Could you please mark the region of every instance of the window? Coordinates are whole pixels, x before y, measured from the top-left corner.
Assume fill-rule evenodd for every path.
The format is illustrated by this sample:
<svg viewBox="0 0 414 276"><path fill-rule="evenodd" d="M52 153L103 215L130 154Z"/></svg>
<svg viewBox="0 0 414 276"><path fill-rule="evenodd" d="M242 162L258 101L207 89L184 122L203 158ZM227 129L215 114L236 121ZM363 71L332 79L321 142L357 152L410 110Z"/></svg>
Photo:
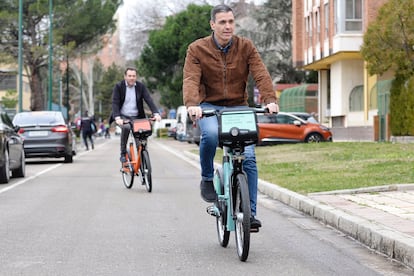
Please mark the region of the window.
<svg viewBox="0 0 414 276"><path fill-rule="evenodd" d="M1 73L0 71L0 90L16 90L17 88L17 75L14 73Z"/></svg>
<svg viewBox="0 0 414 276"><path fill-rule="evenodd" d="M349 111L363 111L364 107L363 92L363 85L358 85L360 86L355 86L352 90L349 97Z"/></svg>
<svg viewBox="0 0 414 276"><path fill-rule="evenodd" d="M345 31L362 31L362 0L346 0L345 5Z"/></svg>
<svg viewBox="0 0 414 276"><path fill-rule="evenodd" d="M325 39L328 39L329 37L329 14L330 16L329 9L329 3L326 3L324 6L324 10L325 20L324 25L325 23Z"/></svg>

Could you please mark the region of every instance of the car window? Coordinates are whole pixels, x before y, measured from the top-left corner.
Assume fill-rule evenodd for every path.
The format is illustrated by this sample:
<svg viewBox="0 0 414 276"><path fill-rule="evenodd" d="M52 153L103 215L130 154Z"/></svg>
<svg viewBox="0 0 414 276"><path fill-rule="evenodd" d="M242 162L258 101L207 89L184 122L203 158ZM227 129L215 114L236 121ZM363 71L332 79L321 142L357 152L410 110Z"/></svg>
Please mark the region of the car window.
<svg viewBox="0 0 414 276"><path fill-rule="evenodd" d="M276 116L273 114L270 114L266 115L258 115L257 118L258 123L268 123L266 124L272 123L276 123Z"/></svg>
<svg viewBox="0 0 414 276"><path fill-rule="evenodd" d="M58 113L34 112L29 112L25 113L21 113L16 115L14 119L14 124L23 126L26 125L54 125L65 124L63 117Z"/></svg>
<svg viewBox="0 0 414 276"><path fill-rule="evenodd" d="M277 114L277 123L280 124L293 124L293 123L295 120L295 118L288 115L282 114L278 113L280 114Z"/></svg>

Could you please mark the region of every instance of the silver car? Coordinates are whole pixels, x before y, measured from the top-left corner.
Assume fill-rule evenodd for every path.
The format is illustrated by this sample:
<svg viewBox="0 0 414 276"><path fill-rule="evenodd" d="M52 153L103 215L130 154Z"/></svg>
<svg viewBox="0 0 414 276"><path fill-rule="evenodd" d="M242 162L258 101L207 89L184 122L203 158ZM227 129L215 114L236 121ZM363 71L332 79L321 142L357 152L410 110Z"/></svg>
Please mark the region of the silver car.
<svg viewBox="0 0 414 276"><path fill-rule="evenodd" d="M31 111L29 112L21 112L16 114L13 120L13 124L19 127L19 134L24 138L24 150L26 158L41 157L64 158L65 163L73 163L73 156L76 155L76 137L70 126L66 121L60 111Z"/></svg>

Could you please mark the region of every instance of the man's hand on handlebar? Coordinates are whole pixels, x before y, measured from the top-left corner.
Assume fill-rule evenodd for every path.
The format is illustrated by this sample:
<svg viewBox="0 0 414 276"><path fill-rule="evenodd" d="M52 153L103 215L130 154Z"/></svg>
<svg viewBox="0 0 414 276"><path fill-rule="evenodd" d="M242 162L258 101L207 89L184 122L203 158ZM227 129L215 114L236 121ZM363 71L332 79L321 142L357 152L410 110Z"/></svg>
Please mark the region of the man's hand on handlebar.
<svg viewBox="0 0 414 276"><path fill-rule="evenodd" d="M161 117L160 114L156 113L154 113L151 119L152 120L156 120L154 121L160 122L161 121Z"/></svg>
<svg viewBox="0 0 414 276"><path fill-rule="evenodd" d="M118 126L122 126L124 122L122 118L118 117L119 118L115 118L115 121Z"/></svg>
<svg viewBox="0 0 414 276"><path fill-rule="evenodd" d="M202 117L202 110L200 106L189 106L187 109L187 111L190 117L193 121Z"/></svg>
<svg viewBox="0 0 414 276"><path fill-rule="evenodd" d="M266 105L266 107L269 111L270 114L274 113L278 113L279 111L279 107L277 103L270 103Z"/></svg>

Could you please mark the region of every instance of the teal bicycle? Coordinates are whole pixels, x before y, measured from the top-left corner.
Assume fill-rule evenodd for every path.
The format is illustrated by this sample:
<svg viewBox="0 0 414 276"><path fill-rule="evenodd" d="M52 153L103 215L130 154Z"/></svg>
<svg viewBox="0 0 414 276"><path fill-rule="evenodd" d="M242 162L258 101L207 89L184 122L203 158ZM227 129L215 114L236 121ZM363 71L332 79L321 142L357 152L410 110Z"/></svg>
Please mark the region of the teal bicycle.
<svg viewBox="0 0 414 276"><path fill-rule="evenodd" d="M217 116L219 127L219 144L223 151L222 166L216 169L213 182L217 196L217 201L211 206L207 207L207 212L216 217L216 225L219 243L223 247L227 247L229 242L230 232L235 231L235 239L238 256L241 261L246 261L248 257L250 245L250 232L259 232L259 228L252 229L250 223L251 212L250 201L247 177L243 170L244 148L249 145L257 143L258 137L258 131L256 113L265 113L267 109L261 108L248 108L244 109L224 109L220 111L210 110L203 110L203 116Z"/></svg>

